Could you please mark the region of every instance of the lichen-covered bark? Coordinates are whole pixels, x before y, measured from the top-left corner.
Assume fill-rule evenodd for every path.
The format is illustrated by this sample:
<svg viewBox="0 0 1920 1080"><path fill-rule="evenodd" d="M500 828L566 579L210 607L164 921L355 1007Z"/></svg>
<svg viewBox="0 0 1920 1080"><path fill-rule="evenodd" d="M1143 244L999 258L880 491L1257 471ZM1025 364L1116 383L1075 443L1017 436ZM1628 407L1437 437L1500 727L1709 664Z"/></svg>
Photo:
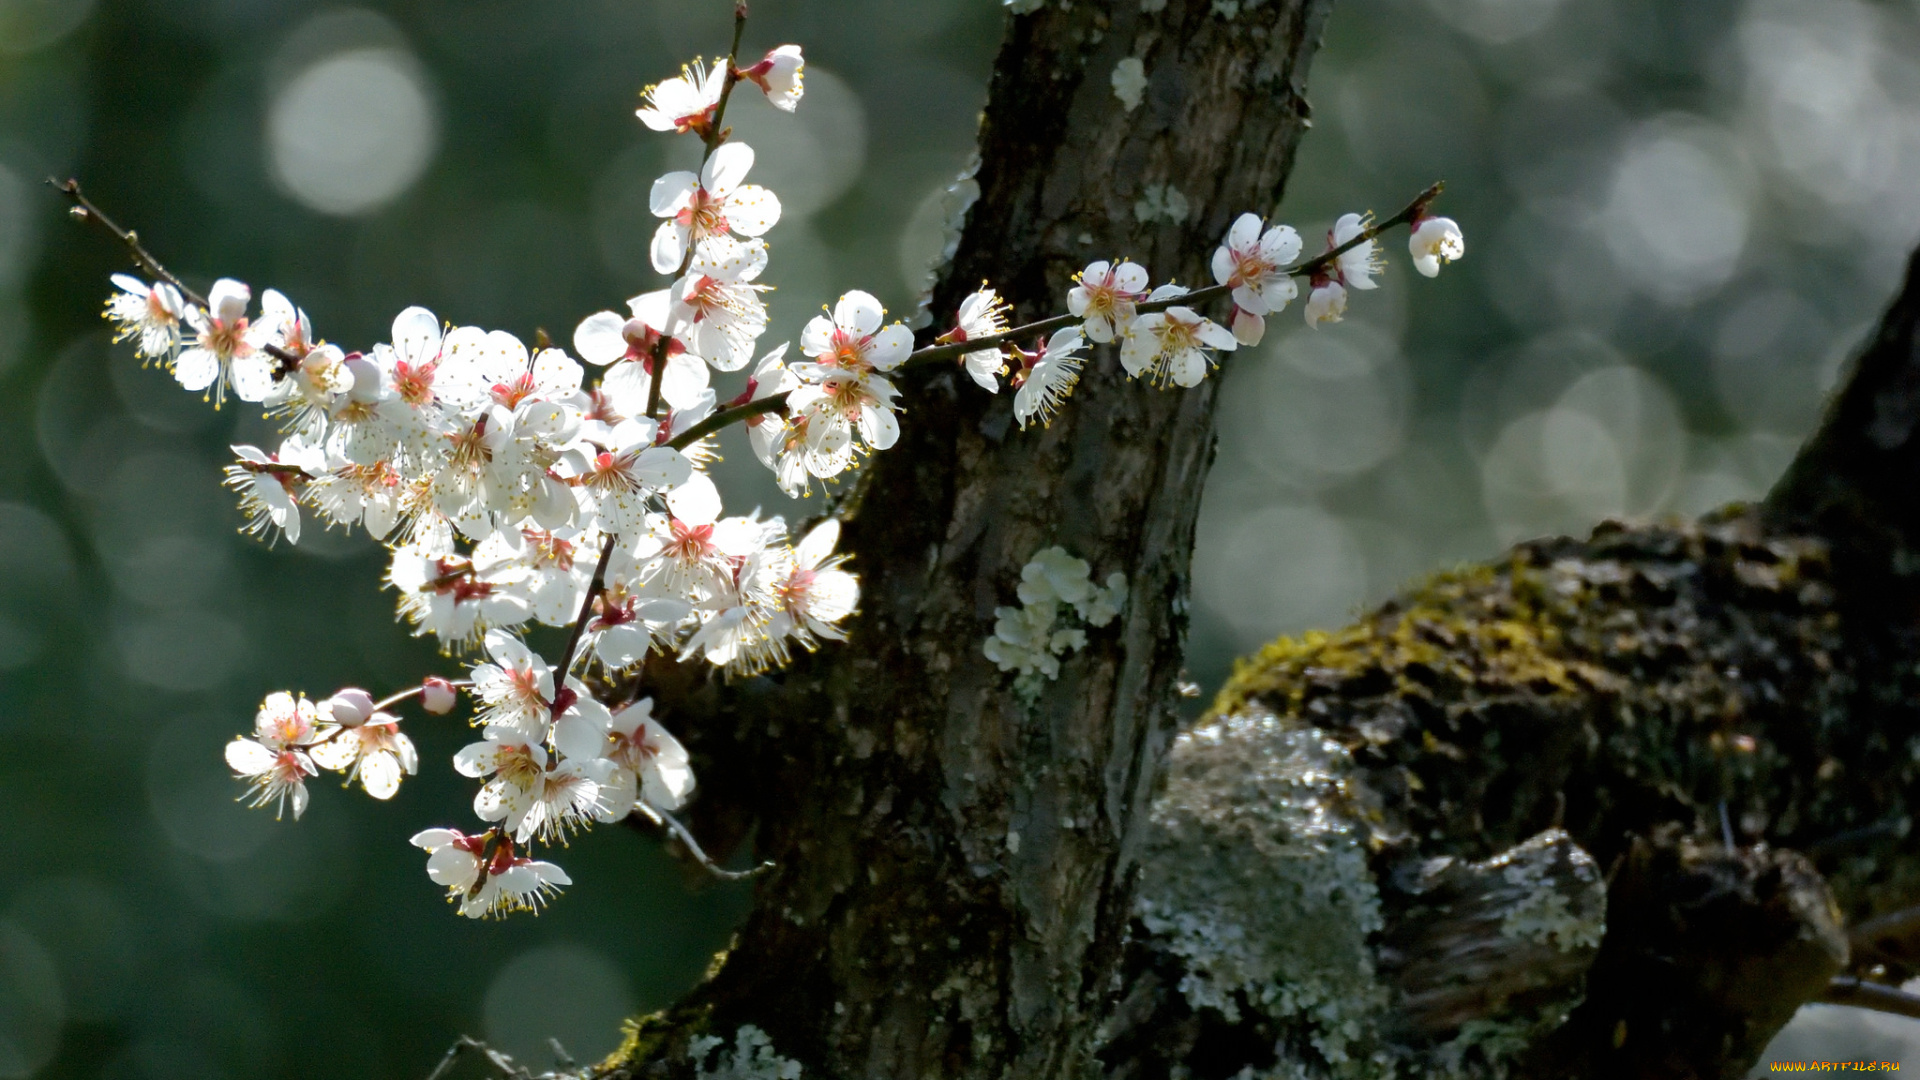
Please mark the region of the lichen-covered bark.
<svg viewBox="0 0 1920 1080"><path fill-rule="evenodd" d="M1070 406L1048 430L1015 428L1009 394L986 396L951 369L908 376L900 444L871 460L848 512L845 542L864 578L863 606L846 644L824 649L773 686L749 687L718 707L747 733L716 771L749 778L708 800L736 799L757 815L757 851L777 866L757 884L756 909L712 979L677 1009L645 1022L611 1067L638 1075L688 1075L691 1040L754 1025L812 1077L1049 1077L1086 1075L1127 932L1147 797L1166 739L1181 664L1192 530L1211 449L1215 381L1177 393L1126 380L1110 353L1091 361ZM979 198L931 310L948 312L984 278L1011 300L1022 320L1058 312L1074 272L1093 259L1127 255L1185 283L1205 279L1207 257L1235 214L1273 210L1305 120L1302 84L1328 0L1283 0L1235 5L1175 0L1150 13L1136 0L1082 1L1011 18L980 136ZM1124 572L1132 589L1127 608L1034 697L1024 697L981 651L996 605L1011 604L1022 564L1054 543L1091 562L1097 578ZM1116 96L1110 74L1125 57L1142 59L1149 85L1133 109Z"/></svg>
<svg viewBox="0 0 1920 1080"><path fill-rule="evenodd" d="M1107 1060L1126 1076L1290 1076L1739 1077L1800 1003L1818 997L1851 959L1842 925L1920 901L1911 801L1920 772L1913 480L1920 462L1920 255L1904 287L1824 424L1764 507L1735 508L1697 523L1602 525L1588 540L1532 540L1491 563L1434 576L1345 630L1277 642L1243 663L1204 724L1175 743L1157 805L1128 972L1135 993L1116 1020ZM1610 874L1603 913L1577 878L1535 875L1534 912L1569 948L1528 955L1497 892L1471 889L1450 903L1420 885L1439 860L1498 865L1559 833ZM1302 905L1276 918L1274 899L1339 896L1380 931L1306 936ZM1297 946L1336 949L1366 980L1335 1009L1310 992L1338 962ZM1853 970L1893 985L1916 973L1898 941ZM1448 994L1435 960L1451 948L1486 994ZM1314 783L1248 783L1250 762L1261 776L1314 778Z"/></svg>

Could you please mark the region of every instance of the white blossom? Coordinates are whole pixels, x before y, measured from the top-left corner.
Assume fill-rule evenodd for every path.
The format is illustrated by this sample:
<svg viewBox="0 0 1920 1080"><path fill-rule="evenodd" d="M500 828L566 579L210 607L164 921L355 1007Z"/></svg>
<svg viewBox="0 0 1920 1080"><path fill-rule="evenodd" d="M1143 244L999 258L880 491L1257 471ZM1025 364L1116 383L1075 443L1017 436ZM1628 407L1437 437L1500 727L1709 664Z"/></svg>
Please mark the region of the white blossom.
<svg viewBox="0 0 1920 1080"><path fill-rule="evenodd" d="M1025 370L1014 400L1014 415L1024 430L1036 417L1043 426L1049 425L1057 410L1071 394L1077 384L1084 359L1080 352L1084 344L1080 327L1068 327L1057 331L1050 337L1042 354L1034 364Z"/></svg>
<svg viewBox="0 0 1920 1080"><path fill-rule="evenodd" d="M246 316L252 292L246 285L231 279L219 279L208 293L209 311L188 307L184 316L196 334L193 344L179 353L173 362L173 374L182 387L190 391L205 392L219 408L229 388L239 400L253 403L265 400L273 388L277 361L261 348L274 340L274 325L267 319L255 326Z"/></svg>
<svg viewBox="0 0 1920 1080"><path fill-rule="evenodd" d="M1307 325L1316 327L1322 324L1341 321L1347 305L1346 289L1337 280L1317 280L1303 309Z"/></svg>
<svg viewBox="0 0 1920 1080"><path fill-rule="evenodd" d="M1335 258L1339 281L1349 289L1370 290L1378 286L1371 278L1381 270L1377 242L1368 238ZM1349 212L1338 219L1329 234L1329 251L1358 237L1371 227L1371 217Z"/></svg>
<svg viewBox="0 0 1920 1080"><path fill-rule="evenodd" d="M635 114L652 130L706 135L710 129L724 85L727 61L721 57L705 68L697 57L692 64L683 67L681 75L647 87L642 92L646 103Z"/></svg>
<svg viewBox="0 0 1920 1080"><path fill-rule="evenodd" d="M955 328L938 339L940 343L965 342L1002 333L1008 329L1006 318L1007 305L992 288L983 287L963 299L958 309ZM999 390L998 376L1006 371L1004 348L997 346L964 354L961 359L969 375L977 384L993 393Z"/></svg>
<svg viewBox="0 0 1920 1080"><path fill-rule="evenodd" d="M238 777L250 781L250 806L261 807L270 802L276 804L276 819L282 815L290 801L295 821L302 815L310 799L303 780L318 774L308 748L331 737L339 729L322 721L316 704L305 697L277 691L266 698L256 715L253 737L237 737L226 747L225 758Z"/></svg>
<svg viewBox="0 0 1920 1080"><path fill-rule="evenodd" d="M1427 216L1416 221L1409 237L1409 248L1415 268L1424 276L1431 278L1437 276L1443 263L1458 260L1464 256L1464 237L1458 225L1451 218Z"/></svg>
<svg viewBox="0 0 1920 1080"><path fill-rule="evenodd" d="M410 843L429 852L428 875L433 882L448 889L448 898L463 916L473 918L498 917L515 910L534 911L571 880L557 865L517 855L513 841L491 830L471 837L450 829L427 829L412 837Z"/></svg>
<svg viewBox="0 0 1920 1080"><path fill-rule="evenodd" d="M367 793L375 799L388 800L398 792L402 776L417 774L418 756L411 740L398 730L399 718L383 712L347 713L344 720L342 708L335 707L330 711L342 729L329 740L314 747L311 756L317 765L328 770L347 773L346 783L358 779Z"/></svg>
<svg viewBox="0 0 1920 1080"><path fill-rule="evenodd" d="M757 86L775 107L787 112L794 112L803 95L804 60L800 46L788 44L769 51L763 59L752 66L739 71L739 76Z"/></svg>
<svg viewBox="0 0 1920 1080"><path fill-rule="evenodd" d="M150 285L129 275L115 273L110 280L121 290L108 299L103 316L115 324L114 342L133 340L136 354L145 361L172 362L180 346L182 321L187 308L178 290L170 283L160 282Z"/></svg>
<svg viewBox="0 0 1920 1080"><path fill-rule="evenodd" d="M612 822L628 816L637 801L657 810L672 811L679 809L696 784L686 749L652 716L652 698L640 698L611 715L602 756L613 766L608 771L599 820Z"/></svg>
<svg viewBox="0 0 1920 1080"><path fill-rule="evenodd" d="M1151 279L1144 267L1129 261L1113 264L1106 261L1097 261L1088 265L1077 277L1078 284L1068 293L1068 311L1075 317L1083 320L1082 328L1087 338L1096 343L1110 343L1134 322L1136 303L1145 296Z"/></svg>
<svg viewBox="0 0 1920 1080"><path fill-rule="evenodd" d="M840 522L831 518L814 527L786 556L771 567L772 594L778 606L769 630L770 634L792 636L810 651L816 647L817 639L844 640L844 633L837 624L852 614L858 604L859 588L856 577L840 568L847 556L833 552L840 534Z"/></svg>
<svg viewBox="0 0 1920 1080"><path fill-rule="evenodd" d="M1163 311L1139 315L1128 328L1121 349L1121 362L1130 377L1148 376L1158 383L1192 387L1204 379L1214 359L1208 349L1231 351L1239 345L1232 332L1184 306L1174 306ZM1185 292L1177 286L1163 286L1152 294L1152 300L1170 299Z"/></svg>
<svg viewBox="0 0 1920 1080"><path fill-rule="evenodd" d="M1262 220L1256 215L1248 213L1240 216L1233 224L1222 246L1217 248L1212 258L1212 269L1218 284L1231 286L1233 300L1239 309L1260 316L1280 311L1297 295L1297 287L1284 268L1298 257L1302 240L1291 226L1277 225L1262 232Z"/></svg>
<svg viewBox="0 0 1920 1080"><path fill-rule="evenodd" d="M774 194L759 186L742 183L754 160L753 149L744 143L730 142L716 148L703 165L699 175L684 171L666 174L655 181L649 197L653 216L669 219L658 227L651 246L652 266L660 273L677 273L690 246L705 247L712 257L724 261L724 251L736 235L758 238L780 220L780 203Z"/></svg>

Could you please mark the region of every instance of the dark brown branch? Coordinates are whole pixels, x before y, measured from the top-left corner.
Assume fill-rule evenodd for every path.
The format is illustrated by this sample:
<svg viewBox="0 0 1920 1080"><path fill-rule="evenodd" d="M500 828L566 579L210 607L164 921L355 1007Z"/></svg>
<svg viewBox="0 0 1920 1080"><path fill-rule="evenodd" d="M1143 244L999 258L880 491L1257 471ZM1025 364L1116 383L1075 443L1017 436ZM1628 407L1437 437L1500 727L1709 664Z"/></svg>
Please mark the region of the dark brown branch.
<svg viewBox="0 0 1920 1080"><path fill-rule="evenodd" d="M1906 992L1898 988L1849 976L1838 976L1833 979L1818 1000L1831 1004L1847 1005L1912 1018L1920 1018L1920 996Z"/></svg>

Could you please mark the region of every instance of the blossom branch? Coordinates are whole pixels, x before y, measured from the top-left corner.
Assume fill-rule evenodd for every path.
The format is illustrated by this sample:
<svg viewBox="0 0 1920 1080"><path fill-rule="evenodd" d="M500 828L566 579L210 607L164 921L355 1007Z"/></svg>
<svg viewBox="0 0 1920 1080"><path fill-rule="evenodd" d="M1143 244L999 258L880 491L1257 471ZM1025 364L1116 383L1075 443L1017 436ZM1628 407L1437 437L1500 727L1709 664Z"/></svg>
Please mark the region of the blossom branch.
<svg viewBox="0 0 1920 1080"><path fill-rule="evenodd" d="M77 179L71 178L63 182L49 176L46 182L69 198L73 204L71 212L79 220L97 223L127 248L136 266L150 275L173 286L188 301L204 311L211 311L206 298L186 284L157 260L141 243L136 232L119 226L84 195ZM279 362L276 376L282 378L299 366L300 358L269 342L260 348Z"/></svg>
<svg viewBox="0 0 1920 1080"><path fill-rule="evenodd" d="M590 584L583 597L579 612L573 624L559 663L555 669L560 677L552 705L552 715L557 719L566 707L566 690L564 682L592 611L594 602L604 592L606 575L617 540L616 534L609 532L605 538Z"/></svg>
<svg viewBox="0 0 1920 1080"><path fill-rule="evenodd" d="M703 136L704 151L701 164L709 160L727 134L722 125L730 96L739 79L739 72L736 66L737 55L747 16L746 4L740 1L735 7L733 40L726 59L721 92L715 106L714 116ZM651 419L659 416L667 350L673 335L674 314L670 306L665 326L654 346L646 415ZM689 243L674 277L676 281L685 276L691 267L697 245Z"/></svg>

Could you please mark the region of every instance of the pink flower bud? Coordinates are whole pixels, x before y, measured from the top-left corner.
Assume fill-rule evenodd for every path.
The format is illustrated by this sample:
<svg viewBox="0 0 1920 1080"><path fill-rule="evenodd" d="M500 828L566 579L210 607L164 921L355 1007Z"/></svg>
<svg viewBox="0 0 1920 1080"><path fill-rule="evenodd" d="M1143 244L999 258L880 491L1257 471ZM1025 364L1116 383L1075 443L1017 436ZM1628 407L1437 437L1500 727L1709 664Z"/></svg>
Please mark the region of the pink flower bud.
<svg viewBox="0 0 1920 1080"><path fill-rule="evenodd" d="M338 692L327 701L325 706L334 722L344 727L355 728L365 723L374 711L374 702L367 690L348 688Z"/></svg>
<svg viewBox="0 0 1920 1080"><path fill-rule="evenodd" d="M458 697L453 686L448 680L438 677L428 677L423 683L422 705L427 712L438 715L448 713L453 709Z"/></svg>

